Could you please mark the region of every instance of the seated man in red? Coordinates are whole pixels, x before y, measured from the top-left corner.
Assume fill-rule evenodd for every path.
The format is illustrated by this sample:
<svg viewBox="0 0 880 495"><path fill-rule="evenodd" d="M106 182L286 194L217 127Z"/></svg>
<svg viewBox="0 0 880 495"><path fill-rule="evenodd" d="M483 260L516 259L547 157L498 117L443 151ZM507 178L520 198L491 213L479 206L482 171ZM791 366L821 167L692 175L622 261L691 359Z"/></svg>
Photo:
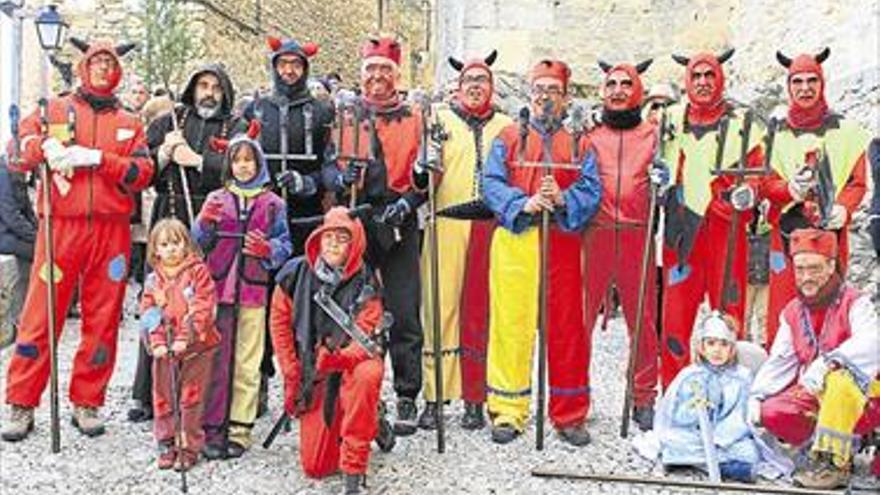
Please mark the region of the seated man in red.
<svg viewBox="0 0 880 495"><path fill-rule="evenodd" d="M324 223L307 238L304 255L292 259L279 272L271 308L270 328L274 348L284 377L286 413L300 419L300 457L304 472L310 477L323 477L341 470L345 477L345 494L357 494L364 483L370 452L370 444L377 434L377 412L384 369L383 354L378 337L382 333L383 308L375 275L362 261L366 246L365 230L359 220L350 218L347 209L337 206L326 213Z"/></svg>
<svg viewBox="0 0 880 495"><path fill-rule="evenodd" d="M770 433L793 447L809 449L808 462L798 467L793 481L808 488L829 489L846 486L849 479L853 455L857 450L861 437L880 424L880 323L870 297L845 284L836 265L838 241L834 232L802 228L793 232L790 245L798 296L787 304L781 315L779 330L772 345L769 358L760 368L752 385L748 410L750 422L763 426ZM880 475L880 454L876 454L872 468L875 474Z"/></svg>

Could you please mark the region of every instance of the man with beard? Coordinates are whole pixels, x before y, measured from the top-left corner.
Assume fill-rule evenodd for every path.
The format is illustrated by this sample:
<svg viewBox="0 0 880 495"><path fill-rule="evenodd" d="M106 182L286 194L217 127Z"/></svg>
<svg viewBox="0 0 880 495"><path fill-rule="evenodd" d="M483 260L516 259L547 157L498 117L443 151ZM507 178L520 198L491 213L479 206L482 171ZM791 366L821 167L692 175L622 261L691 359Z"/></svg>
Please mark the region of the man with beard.
<svg viewBox="0 0 880 495"><path fill-rule="evenodd" d="M724 75L722 64L732 56L733 48L718 56L704 52L690 58L673 55L674 60L686 66L685 83L688 101L685 105L672 107L668 113L674 134L665 146L664 161L669 166L674 185L666 196L663 264L664 276L661 346L661 381L665 389L690 359L689 345L696 315L707 294L710 307L732 316L739 326L737 330L742 336L746 281L747 226L757 197L758 181L747 180L738 185L736 178L724 174L725 169L737 167L741 158L745 112L724 99ZM760 144L764 134L763 127L754 121L749 129L746 167L760 167L763 161ZM727 298L723 294L726 283L732 290ZM731 231L735 214L739 216L735 231ZM732 257L728 274L726 268L728 255ZM715 167L723 172L713 176ZM719 141L725 144L719 151Z"/></svg>
<svg viewBox="0 0 880 495"><path fill-rule="evenodd" d="M547 289L547 359L549 371L549 417L562 440L574 446L586 446L591 439L585 425L590 403L587 375L589 364L583 315L582 244L580 230L598 209L601 189L595 166L595 153L590 152L587 137L573 134L562 125L568 102L568 85L571 73L566 63L556 60L543 60L532 68L530 76L531 119L507 126L493 142L481 177L485 203L495 214L501 227L495 230L491 243L489 285L491 300L487 365L487 387L489 415L492 419L492 441L503 444L511 442L524 431L529 414L533 351L539 312L539 286ZM541 253L541 218L546 210L552 219L548 234L549 252ZM539 280L541 256L547 256L548 280ZM546 173L532 163L549 162L570 167L557 167Z"/></svg>
<svg viewBox="0 0 880 495"><path fill-rule="evenodd" d="M393 372L394 389L398 397L395 433L402 436L414 434L417 429L417 408L415 400L422 386L421 359L423 344L423 335L419 317L419 298L421 293L419 271L420 236L415 211L425 200L425 195L413 186L413 166L418 154L422 130L420 113L403 102L397 88L400 80L401 45L392 38L369 39L361 48L362 61L360 73L364 115L372 115L372 124L365 121L357 131L362 135L357 139L360 149L352 151L354 136L346 139L336 156L371 156L372 160L360 161L330 160L325 168L325 184L336 191L344 202L354 186L359 204L366 202L373 205L374 217L365 224L368 241L367 261L380 272L384 293L384 303L395 319L390 331L389 347Z"/></svg>
<svg viewBox="0 0 880 495"><path fill-rule="evenodd" d="M603 89L604 106L601 126L591 131L587 136L597 157L597 167L602 186L602 200L597 214L584 233L585 322L588 337L586 351L589 356L592 331L606 295L612 284L618 293L631 338L636 324L637 302L640 288L645 291L644 309L634 377L634 419L643 431L652 428L655 391L658 376L656 319L655 270L649 270L642 288L641 265L646 236L651 235L652 227L647 225L652 178L665 179L661 165L655 169L652 164L657 143L655 126L641 119L641 105L644 92L640 75L653 61L648 60L638 65L620 64L613 67L602 61L600 66L606 74ZM631 342L631 352L635 350L635 344Z"/></svg>
<svg viewBox="0 0 880 495"><path fill-rule="evenodd" d="M780 324L779 316L783 308L795 295L795 279L791 260L786 255L785 244L786 238L794 228L815 227L838 232L838 268L841 273L846 273L849 248L848 237L849 224L865 193L867 180L866 151L870 136L862 127L829 109L824 96L825 80L821 64L828 58L831 51L827 48L817 55L806 54L790 59L777 51L777 59L788 70L787 83L790 102L787 117L776 134L771 166L782 179L774 181L768 189L773 207L769 216L772 225L770 253L770 290L767 321L767 346L771 344ZM831 190L825 199L833 203L824 215L819 211L822 199L817 195L818 177L822 168L833 184L825 184Z"/></svg>
<svg viewBox="0 0 880 495"><path fill-rule="evenodd" d="M816 489L834 489L848 485L853 456L862 437L880 425L880 323L870 297L844 283L838 263L838 240L834 233L816 229L797 229L790 236L790 248L797 294L782 310L780 325L768 359L759 370L752 385L748 409L749 421L767 430L760 436L776 447L774 436L792 447L809 449L809 458L805 465L798 466L794 478L795 484ZM875 453L872 472L880 477L880 453Z"/></svg>
<svg viewBox="0 0 880 495"><path fill-rule="evenodd" d="M76 67L81 84L75 93L50 100L21 123L19 141L21 162L15 165L19 171L32 171L45 161L48 165L51 196L54 266L46 258L46 212L41 190L37 204L40 218L33 266L19 333L7 376L6 402L10 404L10 414L2 433L3 440L16 441L24 439L34 427L34 411L49 380L50 370L49 337L49 316L54 317L59 335L75 288L79 284L82 313L81 338L70 378L69 397L73 405L72 423L86 436L96 436L104 433L106 427L97 412L105 400L106 392L115 364L118 327L120 323L131 247L129 217L134 206L133 194L149 185L154 170L139 117L122 110L114 92L122 76L121 58L133 45L114 46L107 42L88 43L71 37L71 42L84 54ZM48 273L54 276L56 301L51 316L46 306Z"/></svg>
<svg viewBox="0 0 880 495"><path fill-rule="evenodd" d="M462 425L465 429L478 429L484 426L483 404L485 400L485 367L489 304L488 283L488 249L496 222L492 219L473 218L464 212L463 218L437 218L438 260L441 270L439 284L440 316L442 339L443 400L463 398L465 407ZM437 109L437 119L448 134L448 139L442 143L443 175L435 189L437 211L456 205L482 205L479 178L492 142L502 129L511 123L511 119L497 111L493 105L494 84L491 66L498 54L494 50L486 59L473 59L462 62L450 57L449 63L459 74L457 91L450 108ZM434 368L431 325L431 289L427 283L423 286L422 301L423 324L426 331L423 355L423 377L434 377ZM437 398L433 378L425 381L424 395L427 405L419 419L419 427L436 429L435 412ZM429 280L431 254L429 243L424 243L422 255L422 279Z"/></svg>
<svg viewBox="0 0 880 495"><path fill-rule="evenodd" d="M312 43L301 44L293 39L281 39L269 37L267 41L269 46L273 88L269 97L258 97L245 109L243 122L236 126L237 131L245 132L251 119L258 119L261 124L260 143L266 155L272 180L286 199L289 219L306 216L320 215L323 211L321 201L323 194L321 169L333 119L333 112L329 103L316 100L309 91L308 83L310 68L309 59L317 54L318 46ZM295 256L303 254L304 242L315 226L290 224L291 239Z"/></svg>
<svg viewBox="0 0 880 495"><path fill-rule="evenodd" d="M231 125L231 113L234 102L234 89L222 65L210 64L197 69L191 76L181 98L181 103L170 112L154 121L147 130L147 139L157 170L153 184L156 191L150 224L154 225L163 218L175 217L189 227L191 219L198 215L208 193L222 186L223 156L209 147L211 137L226 138ZM151 367L152 359L141 342L132 393L137 405L128 412L129 419L136 422L152 419L151 405L152 391Z"/></svg>

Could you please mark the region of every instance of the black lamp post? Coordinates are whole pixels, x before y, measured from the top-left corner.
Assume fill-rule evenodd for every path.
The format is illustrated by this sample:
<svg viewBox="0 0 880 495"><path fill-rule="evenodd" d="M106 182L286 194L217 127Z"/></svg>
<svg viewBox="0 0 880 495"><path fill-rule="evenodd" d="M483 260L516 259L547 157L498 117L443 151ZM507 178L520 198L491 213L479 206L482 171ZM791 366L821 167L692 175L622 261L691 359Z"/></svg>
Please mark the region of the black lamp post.
<svg viewBox="0 0 880 495"><path fill-rule="evenodd" d="M51 4L42 8L34 21L35 23L40 44L43 50L55 50L60 49L64 41L64 36L68 25L57 11L57 6Z"/></svg>

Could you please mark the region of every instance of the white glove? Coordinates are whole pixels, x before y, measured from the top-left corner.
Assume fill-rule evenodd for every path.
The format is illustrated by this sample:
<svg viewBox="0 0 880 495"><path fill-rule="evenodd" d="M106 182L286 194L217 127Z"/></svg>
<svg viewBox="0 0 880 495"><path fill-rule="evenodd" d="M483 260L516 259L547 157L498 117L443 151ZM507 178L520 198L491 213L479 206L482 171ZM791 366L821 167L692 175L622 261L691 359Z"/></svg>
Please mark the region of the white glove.
<svg viewBox="0 0 880 495"><path fill-rule="evenodd" d="M824 388L825 377L829 370L824 358L819 356L809 365L799 379L798 383L814 395L818 395Z"/></svg>
<svg viewBox="0 0 880 495"><path fill-rule="evenodd" d="M802 202L817 183L816 175L811 167L804 165L788 183L788 189L795 202Z"/></svg>
<svg viewBox="0 0 880 495"><path fill-rule="evenodd" d="M102 156L101 150L84 147L79 145L75 145L67 148L65 156L71 167L91 167L100 164Z"/></svg>
<svg viewBox="0 0 880 495"><path fill-rule="evenodd" d="M843 228L848 218L848 213L845 207L842 205L835 203L832 207L830 214L825 227L828 230L838 230Z"/></svg>
<svg viewBox="0 0 880 495"><path fill-rule="evenodd" d="M747 184L742 184L734 188L730 193L730 201L734 209L741 211L745 211L751 209L755 206L756 196L754 189Z"/></svg>
<svg viewBox="0 0 880 495"><path fill-rule="evenodd" d="M67 148L57 139L53 137L51 137L43 141L41 148L43 150L43 154L51 170L66 173L71 167L66 155Z"/></svg>
<svg viewBox="0 0 880 495"><path fill-rule="evenodd" d="M762 404L760 400L756 398L749 398L747 405L747 419L748 423L754 426L761 426L761 406Z"/></svg>

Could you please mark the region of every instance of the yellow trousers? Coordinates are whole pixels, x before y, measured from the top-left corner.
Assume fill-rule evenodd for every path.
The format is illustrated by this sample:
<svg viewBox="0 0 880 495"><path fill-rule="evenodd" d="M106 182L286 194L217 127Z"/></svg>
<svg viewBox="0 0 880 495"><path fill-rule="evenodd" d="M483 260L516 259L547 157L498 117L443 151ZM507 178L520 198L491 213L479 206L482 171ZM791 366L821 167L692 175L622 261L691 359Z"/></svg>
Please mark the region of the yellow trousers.
<svg viewBox="0 0 880 495"><path fill-rule="evenodd" d="M261 377L260 366L264 352L265 330L265 307L251 308L242 307L239 311L236 335L232 401L230 415L229 440L248 448L252 442L250 432L256 417L259 389Z"/></svg>
<svg viewBox="0 0 880 495"><path fill-rule="evenodd" d="M843 468L847 467L857 445L858 437L854 432L869 400L880 398L880 380L874 379L868 387L867 396L858 386L850 373L842 369L828 373L825 380L825 388L820 396L815 438L811 451L816 454L822 452L832 454L836 466Z"/></svg>

